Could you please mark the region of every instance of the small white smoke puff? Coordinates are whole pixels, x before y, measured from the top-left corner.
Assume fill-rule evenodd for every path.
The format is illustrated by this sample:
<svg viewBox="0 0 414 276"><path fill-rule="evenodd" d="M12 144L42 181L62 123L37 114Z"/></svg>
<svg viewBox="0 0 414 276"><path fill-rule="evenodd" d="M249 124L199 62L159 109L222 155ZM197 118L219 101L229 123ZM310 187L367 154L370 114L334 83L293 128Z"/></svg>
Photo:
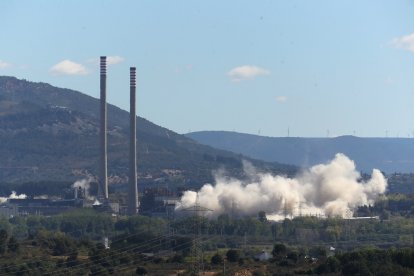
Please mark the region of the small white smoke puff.
<svg viewBox="0 0 414 276"><path fill-rule="evenodd" d="M11 195L8 197L0 197L0 203L4 203L9 199L25 199L27 196L24 194L17 195L15 191L12 191Z"/></svg>
<svg viewBox="0 0 414 276"><path fill-rule="evenodd" d="M339 152L331 162L314 166L304 172L296 178L290 178L268 174L256 174L256 180L251 183L244 183L239 180L216 177L216 185L205 184L198 193L198 204L214 211L209 215L216 216L223 213L236 213L240 215L256 215L260 211L265 211L269 218L280 218L287 214L294 216L299 215L313 215L351 217L353 209L359 206L373 204L376 198L385 192L387 187L387 181L379 170L374 169L370 180L365 182L360 179L360 173L356 171L354 162ZM176 209L187 208L195 204L197 193L192 191L186 191ZM251 167L248 172L251 173Z"/></svg>
<svg viewBox="0 0 414 276"><path fill-rule="evenodd" d="M95 198L89 195L90 183L92 180L92 178L87 178L85 179L79 180L72 184L72 188L76 189L81 187L85 194L84 193L85 198L90 200L94 200Z"/></svg>

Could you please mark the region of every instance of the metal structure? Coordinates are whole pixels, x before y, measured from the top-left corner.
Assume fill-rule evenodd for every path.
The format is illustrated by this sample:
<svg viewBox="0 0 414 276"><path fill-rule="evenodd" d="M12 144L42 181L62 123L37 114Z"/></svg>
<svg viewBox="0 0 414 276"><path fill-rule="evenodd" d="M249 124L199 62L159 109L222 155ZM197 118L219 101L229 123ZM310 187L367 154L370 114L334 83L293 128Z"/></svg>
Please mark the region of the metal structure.
<svg viewBox="0 0 414 276"><path fill-rule="evenodd" d="M128 212L130 215L134 215L138 213L139 207L138 191L137 182L137 174L136 143L136 67L130 67L130 142L129 165L129 184L128 207Z"/></svg>
<svg viewBox="0 0 414 276"><path fill-rule="evenodd" d="M199 205L198 195L197 193L196 201L194 205L190 207L183 210L183 211L192 212L194 215L194 234L192 251L193 259L193 264L191 270L191 275L197 275L204 270L204 257L201 244L201 229L200 220L201 216L204 212L213 211L205 207Z"/></svg>
<svg viewBox="0 0 414 276"><path fill-rule="evenodd" d="M108 190L107 167L107 114L106 91L106 56L101 56L100 59L100 163L99 192L99 197L104 200L108 199Z"/></svg>

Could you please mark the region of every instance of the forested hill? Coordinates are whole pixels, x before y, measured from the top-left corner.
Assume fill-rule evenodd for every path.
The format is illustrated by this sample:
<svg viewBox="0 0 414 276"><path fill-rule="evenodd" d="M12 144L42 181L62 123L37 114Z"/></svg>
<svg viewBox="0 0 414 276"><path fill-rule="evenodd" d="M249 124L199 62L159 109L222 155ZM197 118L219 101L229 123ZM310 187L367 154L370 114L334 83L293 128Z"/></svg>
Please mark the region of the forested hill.
<svg viewBox="0 0 414 276"><path fill-rule="evenodd" d="M186 136L206 145L221 149L226 150L271 162L278 162L296 165L305 167L325 162L333 158L335 154L339 152L345 154L355 161L358 169L368 173L375 167L387 173L401 172L405 173L414 172L414 138L363 138L352 136L343 136L332 138L310 138L288 137L266 137L240 133L220 131L205 131L203 132L196 132L187 134Z"/></svg>
<svg viewBox="0 0 414 276"><path fill-rule="evenodd" d="M17 182L51 180L75 180L89 175L96 176L98 166L99 100L76 91L54 87L45 83L35 83L11 77L0 77L0 182ZM213 169L224 168L232 175L242 175L242 156L229 152L215 149L198 143L189 138L154 124L145 119L137 117L138 158L139 177L142 184L169 183L189 186L202 184L212 180L211 173ZM124 183L128 172L128 151L129 113L108 103L108 155L110 183ZM294 173L296 167L272 163L267 163L246 158L260 169L283 173Z"/></svg>

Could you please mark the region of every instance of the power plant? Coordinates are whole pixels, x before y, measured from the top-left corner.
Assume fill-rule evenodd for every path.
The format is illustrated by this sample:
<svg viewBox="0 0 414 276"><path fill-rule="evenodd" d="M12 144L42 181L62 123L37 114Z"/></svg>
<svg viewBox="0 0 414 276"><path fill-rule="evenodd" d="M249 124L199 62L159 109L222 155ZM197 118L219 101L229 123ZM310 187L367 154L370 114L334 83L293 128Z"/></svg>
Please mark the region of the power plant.
<svg viewBox="0 0 414 276"><path fill-rule="evenodd" d="M122 168L128 176L128 180L119 182L126 185L112 186L113 190L126 188L125 202L121 208L115 200L116 194L109 197L108 178L107 81L107 56L100 56L100 94L99 109L100 115L99 130L93 125L93 133L99 132L99 137L93 135L93 142L96 146L99 138L99 148L94 154L93 166L96 171L87 181L87 187L93 181L93 193L97 198L88 196L83 184L79 186L73 185L74 191L71 190L70 197L61 195L57 198L48 198L48 196L23 198L10 197L0 201L9 203L12 208L3 208L0 212L19 214L24 213L51 214L59 210L67 210L80 207L90 207L103 212L118 213L131 215L142 214L165 216L171 217L176 205L182 210L196 205L198 197L209 209L216 210L214 215L219 215L231 206L232 213L236 212L242 215L251 215L263 211L276 217L302 216L305 209L305 214L324 214L328 216L335 216L348 217L352 216L350 211L361 205L368 205L387 189L387 181L379 170L374 170L370 180L359 179L359 174L352 160L342 154L338 154L328 163L312 167L301 176L293 178L257 173L258 180L251 183L238 182L234 184L225 178L217 178L215 185L205 184L198 193L188 190L183 193L181 199L170 194L157 191L145 191L145 174L140 186L143 197L141 207L138 195L137 152L136 84L136 67L129 67L130 80L129 149L124 152L122 158L126 159L128 154L129 165ZM122 145L126 147L128 138L122 136L124 140L119 140ZM175 173L170 169L163 169L164 174ZM339 182L347 184L338 186L330 184ZM249 205L243 204L245 198L249 198ZM307 188L310 183L314 183L312 189ZM66 107L56 106L52 108L65 109ZM360 194L354 197L356 190ZM234 208L235 204L239 203L239 207ZM293 210L299 210L296 215ZM327 201L321 203L322 198ZM126 115L123 120L128 120Z"/></svg>
<svg viewBox="0 0 414 276"><path fill-rule="evenodd" d="M89 207L104 212L109 212L114 214L123 213L121 214L135 215L139 213L140 204L138 195L137 174L137 155L136 100L136 67L130 67L130 107L129 166L128 186L127 191L127 204L120 209L119 202L115 202L109 198L108 183L108 154L107 125L108 121L107 114L107 56L100 56L100 110L99 137L98 178L97 176L98 191L96 199L88 195L89 183L91 179L87 180L87 188L83 185L79 186L75 185L76 183L72 186L73 190L66 194L65 198L57 199L25 197L20 198L10 197L0 207L0 214L4 214L11 216L32 214L43 215L51 215L66 211L75 208ZM158 208L149 215L160 216L171 216L178 198L172 196L157 198L158 193L154 193L155 198Z"/></svg>

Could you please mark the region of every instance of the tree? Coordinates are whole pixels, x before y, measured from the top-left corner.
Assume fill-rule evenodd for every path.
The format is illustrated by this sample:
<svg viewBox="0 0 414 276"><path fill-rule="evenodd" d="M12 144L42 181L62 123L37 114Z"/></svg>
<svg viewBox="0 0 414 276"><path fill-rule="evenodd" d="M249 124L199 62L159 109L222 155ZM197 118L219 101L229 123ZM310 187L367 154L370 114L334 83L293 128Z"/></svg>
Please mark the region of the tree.
<svg viewBox="0 0 414 276"><path fill-rule="evenodd" d="M265 211L261 211L258 213L258 217L259 221L263 223L263 222L267 222L267 219Z"/></svg>
<svg viewBox="0 0 414 276"><path fill-rule="evenodd" d="M239 251L234 249L231 249L227 251L226 256L228 261L231 262L237 262L239 260L240 256L240 255Z"/></svg>
<svg viewBox="0 0 414 276"><path fill-rule="evenodd" d="M343 266L342 270L342 274L345 275L373 275L369 269L367 265L364 260L360 260L362 261L353 261L348 263Z"/></svg>
<svg viewBox="0 0 414 276"><path fill-rule="evenodd" d="M327 255L327 251L325 247L321 246L315 246L317 247L312 247L309 252L312 257L318 257L318 258L322 257L326 257Z"/></svg>
<svg viewBox="0 0 414 276"><path fill-rule="evenodd" d="M279 233L277 232L279 232L278 229L278 225L275 223L274 222L271 226L272 239L273 237L274 241L277 237Z"/></svg>
<svg viewBox="0 0 414 276"><path fill-rule="evenodd" d="M279 257L286 254L287 250L286 246L283 244L275 244L273 249L272 252L273 257Z"/></svg>
<svg viewBox="0 0 414 276"><path fill-rule="evenodd" d="M298 261L299 257L299 253L296 251L292 251L287 254L287 259L289 259L295 263Z"/></svg>
<svg viewBox="0 0 414 276"><path fill-rule="evenodd" d="M69 252L73 252L76 248L76 244L74 240L68 236L61 232L56 232L40 231L37 236L37 241L38 239L39 243L48 248L52 250L52 254L57 256L66 254Z"/></svg>
<svg viewBox="0 0 414 276"><path fill-rule="evenodd" d="M7 231L3 229L1 229L0 232L0 254L4 254L6 251L6 247L7 243L8 235Z"/></svg>
<svg viewBox="0 0 414 276"><path fill-rule="evenodd" d="M78 252L77 250L75 251L70 253L67 259L66 260L66 264L69 268L70 267L78 265Z"/></svg>
<svg viewBox="0 0 414 276"><path fill-rule="evenodd" d="M391 215L390 211L386 210L383 210L380 215L380 219L383 220L389 220ZM414 213L414 212L412 212L413 215ZM414 211L414 209L412 210Z"/></svg>
<svg viewBox="0 0 414 276"><path fill-rule="evenodd" d="M144 275L148 274L148 272L146 268L141 266L138 266L136 269L135 273L137 274L135 275Z"/></svg>
<svg viewBox="0 0 414 276"><path fill-rule="evenodd" d="M330 256L326 261L316 268L316 273L319 274L336 273L340 271L341 267L341 262L334 256Z"/></svg>
<svg viewBox="0 0 414 276"><path fill-rule="evenodd" d="M222 264L223 262L223 257L219 254L217 253L211 257L211 264L215 265Z"/></svg>
<svg viewBox="0 0 414 276"><path fill-rule="evenodd" d="M13 236L11 236L9 240L7 245L9 253L10 252L14 252L14 253L18 252L19 248L19 244L15 237Z"/></svg>
<svg viewBox="0 0 414 276"><path fill-rule="evenodd" d="M253 270L252 276L262 276L267 275L263 273L263 272L259 270L255 270L254 272Z"/></svg>

